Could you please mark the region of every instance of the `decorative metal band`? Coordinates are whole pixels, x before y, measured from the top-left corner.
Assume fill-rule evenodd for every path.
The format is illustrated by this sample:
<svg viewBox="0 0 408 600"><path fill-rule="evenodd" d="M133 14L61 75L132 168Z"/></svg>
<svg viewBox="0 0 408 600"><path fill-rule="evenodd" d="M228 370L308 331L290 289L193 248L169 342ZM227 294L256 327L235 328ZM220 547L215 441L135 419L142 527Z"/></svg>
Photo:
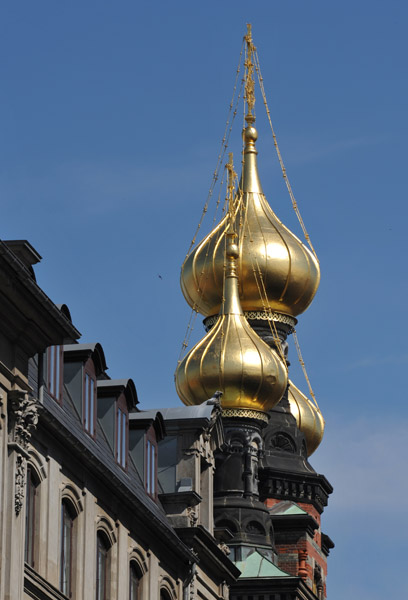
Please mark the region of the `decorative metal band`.
<svg viewBox="0 0 408 600"><path fill-rule="evenodd" d="M222 409L222 417L229 417L248 418L260 420L268 423L269 419L267 414L260 411L249 409Z"/></svg>
<svg viewBox="0 0 408 600"><path fill-rule="evenodd" d="M297 319L288 315L272 311L271 312L265 311L248 311L243 313L247 320L260 320L267 321L272 320L276 322L285 324L289 326L293 329L297 323ZM219 315L208 316L204 321L204 324L207 330L211 328L217 321L219 317Z"/></svg>
<svg viewBox="0 0 408 600"><path fill-rule="evenodd" d="M294 328L297 323L297 319L286 314L280 313L273 311L270 312L266 311L249 311L244 313L247 320L264 320L266 321L271 320L288 325L293 328Z"/></svg>

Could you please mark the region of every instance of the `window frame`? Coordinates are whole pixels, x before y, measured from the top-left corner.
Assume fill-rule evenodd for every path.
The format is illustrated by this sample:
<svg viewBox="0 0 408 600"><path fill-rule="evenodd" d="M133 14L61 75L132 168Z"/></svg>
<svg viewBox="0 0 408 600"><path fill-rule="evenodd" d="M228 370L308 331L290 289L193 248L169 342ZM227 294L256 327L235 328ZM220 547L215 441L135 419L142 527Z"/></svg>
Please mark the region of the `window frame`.
<svg viewBox="0 0 408 600"><path fill-rule="evenodd" d="M108 600L109 596L110 574L110 553L111 545L106 535L102 530L98 530L96 537L96 560L95 583L95 600ZM100 556L103 556L103 573L101 578L100 576L100 559L99 561ZM103 579L103 589L100 588L100 583ZM102 548L103 552L99 552Z"/></svg>
<svg viewBox="0 0 408 600"><path fill-rule="evenodd" d="M63 389L63 345L54 345L47 348L45 353L46 365L46 381L45 381L48 393L54 399L60 404L62 403Z"/></svg>
<svg viewBox="0 0 408 600"><path fill-rule="evenodd" d="M155 433L153 426L152 425L146 433L145 454L145 488L148 495L155 500L157 499L157 489L158 485L157 474L158 452L158 446Z"/></svg>
<svg viewBox="0 0 408 600"><path fill-rule="evenodd" d="M84 430L90 437L95 438L96 434L97 399L97 383L95 367L92 359L90 357L84 365L83 380L83 392L82 415L82 421Z"/></svg>
<svg viewBox="0 0 408 600"><path fill-rule="evenodd" d="M61 513L60 520L61 518L60 541L60 557L59 580L59 588L66 596L70 597L72 596L73 582L73 555L74 533L74 522L77 515L75 513L70 503L67 499L63 498L61 502ZM67 571L64 567L66 563L66 555L64 551L65 547L65 538L66 540L65 532L66 530L64 526L66 521L66 515L69 519L70 524L69 531L69 554L68 577L65 582L64 575ZM68 586L66 588L65 585L66 581L68 582Z"/></svg>
<svg viewBox="0 0 408 600"><path fill-rule="evenodd" d="M25 523L24 559L27 564L33 568L35 568L35 562L36 554L35 550L37 527L37 514L38 494L37 490L39 482L38 482L30 465L27 465L26 478L26 490Z"/></svg>
<svg viewBox="0 0 408 600"><path fill-rule="evenodd" d="M129 600L141 600L142 588L142 573L139 565L136 560L130 560L129 565ZM136 587L133 587L133 584L136 584Z"/></svg>
<svg viewBox="0 0 408 600"><path fill-rule="evenodd" d="M116 401L115 406L115 458L120 467L127 471L128 466L129 426L129 414L125 395L122 393Z"/></svg>

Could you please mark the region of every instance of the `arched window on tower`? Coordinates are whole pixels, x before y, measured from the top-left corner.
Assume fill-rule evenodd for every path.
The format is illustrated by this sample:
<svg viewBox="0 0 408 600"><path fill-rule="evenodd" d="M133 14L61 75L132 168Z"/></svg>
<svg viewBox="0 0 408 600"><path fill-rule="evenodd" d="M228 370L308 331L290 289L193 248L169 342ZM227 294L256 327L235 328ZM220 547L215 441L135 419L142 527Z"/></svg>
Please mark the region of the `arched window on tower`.
<svg viewBox="0 0 408 600"><path fill-rule="evenodd" d="M25 548L24 559L26 563L33 567L35 566L35 546L37 531L37 513L38 495L37 490L38 482L31 467L27 466L27 473L26 498L25 536Z"/></svg>
<svg viewBox="0 0 408 600"><path fill-rule="evenodd" d="M109 541L102 531L98 531L97 536L96 568L96 600L108 600L108 592L110 584L110 559L109 555L110 546Z"/></svg>

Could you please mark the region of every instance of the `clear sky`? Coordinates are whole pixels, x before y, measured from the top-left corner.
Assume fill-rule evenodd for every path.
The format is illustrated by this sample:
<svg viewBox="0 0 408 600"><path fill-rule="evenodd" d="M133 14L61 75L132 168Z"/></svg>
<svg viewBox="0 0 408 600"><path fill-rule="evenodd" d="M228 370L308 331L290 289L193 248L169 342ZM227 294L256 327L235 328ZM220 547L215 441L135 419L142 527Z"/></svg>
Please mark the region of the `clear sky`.
<svg viewBox="0 0 408 600"><path fill-rule="evenodd" d="M336 487L322 525L337 545L329 557L329 600L407 598L406 556L407 522L407 397L406 374L408 365L406 305L407 291L407 42L408 10L406 2L295 0L174 2L7 0L2 5L0 22L1 138L0 181L2 239L28 239L44 258L36 268L38 282L55 303L67 303L84 342L98 341L103 345L111 377L133 377L142 409L179 403L172 379L190 312L179 289L179 270L205 202L222 137L246 22L252 22L272 116L292 186L321 263L322 282L314 303L299 320L297 331L310 377L327 424L325 440L310 462ZM297 235L302 236L280 175L258 90L259 167L265 194L277 214ZM239 162L241 115L231 136L231 147ZM294 367L295 382L306 391L305 384ZM200 319L194 334L201 336ZM290 352L293 365L296 361L292 344Z"/></svg>

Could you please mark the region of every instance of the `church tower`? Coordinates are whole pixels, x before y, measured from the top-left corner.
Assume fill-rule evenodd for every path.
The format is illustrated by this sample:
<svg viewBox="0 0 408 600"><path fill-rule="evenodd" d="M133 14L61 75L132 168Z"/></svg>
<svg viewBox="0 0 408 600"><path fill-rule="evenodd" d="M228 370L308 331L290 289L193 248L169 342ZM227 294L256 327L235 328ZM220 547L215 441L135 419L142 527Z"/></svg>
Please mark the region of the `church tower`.
<svg viewBox="0 0 408 600"><path fill-rule="evenodd" d="M200 404L215 396L220 397L226 444L216 457L214 497L214 518L217 535L231 550L231 557L243 574L231 591L232 600L246 594L280 593L284 590L299 593L299 598L326 598L326 558L333 544L328 536L321 532L321 514L332 489L325 477L315 472L308 459L323 438L324 421L311 390L312 401L289 379L288 337L295 332L297 318L311 303L319 286L320 274L319 263L312 246L308 248L279 220L264 196L258 172L256 143L258 134L255 124L255 71L258 77L266 105L258 58L249 25L245 41L244 97L246 106L241 175L238 183L231 154L226 167L228 178L225 215L214 229L189 252L182 266L181 287L186 300L194 312L203 314L206 334L179 362L176 372L176 387L181 400L188 405ZM291 198L295 202L273 131L275 145Z"/></svg>

